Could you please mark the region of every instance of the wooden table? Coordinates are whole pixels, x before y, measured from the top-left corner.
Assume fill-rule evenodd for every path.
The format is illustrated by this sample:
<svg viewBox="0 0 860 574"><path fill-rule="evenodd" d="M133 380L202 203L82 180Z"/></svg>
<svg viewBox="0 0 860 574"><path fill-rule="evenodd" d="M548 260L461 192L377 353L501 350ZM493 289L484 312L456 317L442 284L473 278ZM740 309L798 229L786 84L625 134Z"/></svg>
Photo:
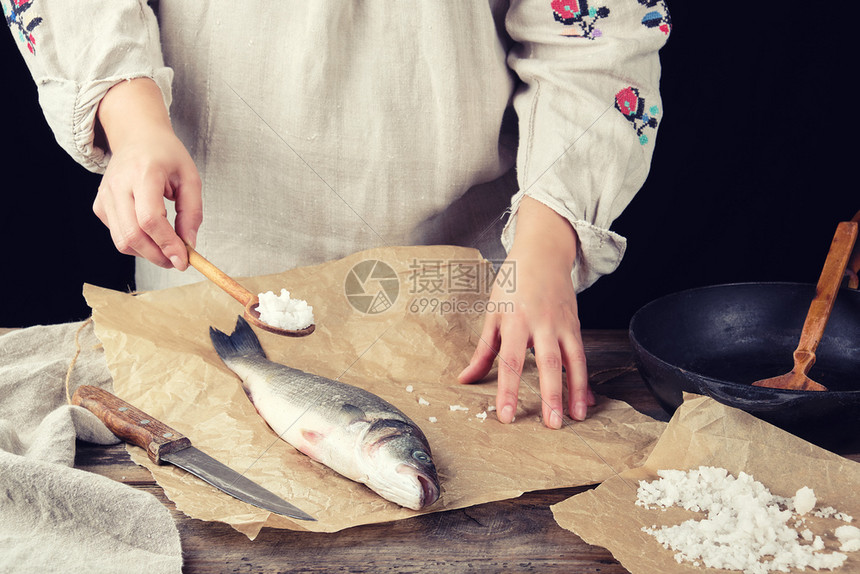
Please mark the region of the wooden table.
<svg viewBox="0 0 860 574"><path fill-rule="evenodd" d="M425 515L397 522L356 527L332 534L295 532L265 528L254 542L226 525L192 519L177 511L147 470L132 463L123 445L104 447L80 442L74 466L103 475L152 493L172 512L181 536L186 573L327 572L395 572L399 573L450 572L499 572L504 571L620 574L627 572L606 549L588 545L574 534L559 527L553 519L550 506L591 487L568 488L526 494L515 499ZM598 394L625 401L641 412L664 421L669 418L647 391L633 366L632 355L626 331L585 331L583 335L593 386ZM860 453L846 453L849 459L860 461Z"/></svg>

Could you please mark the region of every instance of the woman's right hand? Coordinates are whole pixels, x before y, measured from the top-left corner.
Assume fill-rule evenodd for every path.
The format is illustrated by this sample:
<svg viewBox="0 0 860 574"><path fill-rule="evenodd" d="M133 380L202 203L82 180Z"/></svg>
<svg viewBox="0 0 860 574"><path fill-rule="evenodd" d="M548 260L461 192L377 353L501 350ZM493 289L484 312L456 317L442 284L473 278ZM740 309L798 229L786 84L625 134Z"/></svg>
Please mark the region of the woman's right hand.
<svg viewBox="0 0 860 574"><path fill-rule="evenodd" d="M201 181L196 167L187 150L174 133L159 88L149 78L138 78L117 84L107 92L99 106L98 116L111 156L93 205L94 212L109 229L113 242L121 253L142 257L162 267L184 270L188 267L187 250L183 241L195 246L197 231L202 221ZM175 201L175 231L167 217L165 199Z"/></svg>

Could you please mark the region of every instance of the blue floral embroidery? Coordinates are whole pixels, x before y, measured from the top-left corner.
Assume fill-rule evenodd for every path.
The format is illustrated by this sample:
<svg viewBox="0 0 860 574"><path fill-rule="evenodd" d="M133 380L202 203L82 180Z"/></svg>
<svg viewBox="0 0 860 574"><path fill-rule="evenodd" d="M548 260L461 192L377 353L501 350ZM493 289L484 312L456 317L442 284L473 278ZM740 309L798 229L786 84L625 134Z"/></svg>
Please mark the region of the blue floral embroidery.
<svg viewBox="0 0 860 574"><path fill-rule="evenodd" d="M10 29L17 28L17 34L20 41L26 44L31 53L35 55L35 44L36 40L33 34L33 30L42 22L42 18L38 16L27 21L25 16L25 12L32 7L34 0L10 0L10 10L7 14L7 9L5 4L3 4L3 9L6 22Z"/></svg>
<svg viewBox="0 0 860 574"><path fill-rule="evenodd" d="M657 28L666 35L668 36L671 31L671 16L664 0L638 0L639 3L647 8L658 8L655 10L649 10L642 19L641 24L649 28Z"/></svg>
<svg viewBox="0 0 860 574"><path fill-rule="evenodd" d="M644 98L640 97L638 89L631 87L627 87L619 91L615 96L615 107L633 126L639 139L641 145L647 144L649 140L648 135L644 133L647 128L656 129L658 124L657 115L660 112L658 106L651 106L646 108L646 104Z"/></svg>
<svg viewBox="0 0 860 574"><path fill-rule="evenodd" d="M562 35L581 37L592 39L599 38L602 34L600 29L596 27L596 21L608 17L610 10L604 6L596 7L589 7L588 0L552 0L551 5L555 20L566 26L577 26L578 30L566 30Z"/></svg>

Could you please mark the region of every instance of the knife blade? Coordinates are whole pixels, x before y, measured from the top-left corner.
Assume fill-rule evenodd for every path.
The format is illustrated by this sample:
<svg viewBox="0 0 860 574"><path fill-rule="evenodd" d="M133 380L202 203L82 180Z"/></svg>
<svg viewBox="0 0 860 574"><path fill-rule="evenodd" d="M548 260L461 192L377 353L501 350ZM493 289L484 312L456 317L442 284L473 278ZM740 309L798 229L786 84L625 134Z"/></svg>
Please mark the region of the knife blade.
<svg viewBox="0 0 860 574"><path fill-rule="evenodd" d="M238 499L266 510L297 519L315 521L313 517L193 446L187 437L109 392L90 385L80 385L72 397L73 404L84 407L92 412L120 439L145 449L149 458L159 465L168 462L187 471L220 490Z"/></svg>

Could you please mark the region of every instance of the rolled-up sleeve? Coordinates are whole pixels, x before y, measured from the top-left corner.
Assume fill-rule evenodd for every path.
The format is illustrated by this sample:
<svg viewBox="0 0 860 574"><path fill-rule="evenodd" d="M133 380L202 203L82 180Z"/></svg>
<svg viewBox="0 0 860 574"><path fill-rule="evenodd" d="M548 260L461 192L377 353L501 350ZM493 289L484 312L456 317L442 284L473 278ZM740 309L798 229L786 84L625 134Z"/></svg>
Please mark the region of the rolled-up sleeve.
<svg viewBox="0 0 860 574"><path fill-rule="evenodd" d="M171 100L172 70L164 66L156 17L144 0L1 0L7 23L38 88L39 101L45 117L59 144L79 163L92 172L104 172L108 159L106 151L94 145L94 130L98 106L105 93L114 85L125 80L142 77L152 78L161 89L167 108Z"/></svg>
<svg viewBox="0 0 860 574"><path fill-rule="evenodd" d="M523 83L513 98L521 132L516 165L520 189L512 201L511 216L501 238L508 250L514 239L517 206L525 195L534 198L568 219L578 235L579 249L572 277L577 291L581 291L618 267L626 248L626 239L609 229L614 219L624 210L647 178L662 110L659 92L660 65L658 52L668 37L672 23L663 0L620 0L596 2L581 0L514 0L506 19L507 31L516 43L509 55L509 65Z"/></svg>

